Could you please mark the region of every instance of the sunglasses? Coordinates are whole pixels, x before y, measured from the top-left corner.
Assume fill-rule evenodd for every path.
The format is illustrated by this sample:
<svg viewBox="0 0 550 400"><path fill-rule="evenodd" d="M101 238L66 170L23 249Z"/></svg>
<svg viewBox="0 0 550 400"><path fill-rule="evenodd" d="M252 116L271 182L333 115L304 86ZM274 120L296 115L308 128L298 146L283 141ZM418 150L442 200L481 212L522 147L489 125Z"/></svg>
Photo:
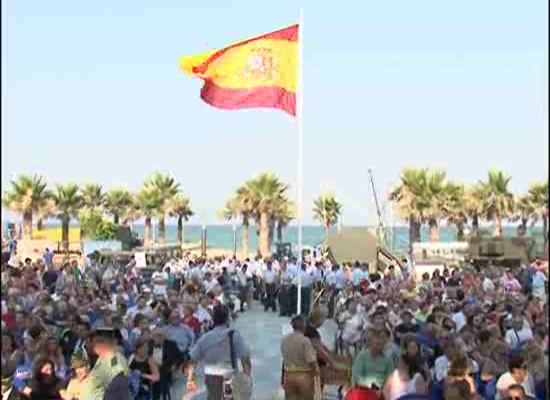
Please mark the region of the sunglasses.
<svg viewBox="0 0 550 400"><path fill-rule="evenodd" d="M519 396L511 396L507 397L507 400L523 400L523 398Z"/></svg>

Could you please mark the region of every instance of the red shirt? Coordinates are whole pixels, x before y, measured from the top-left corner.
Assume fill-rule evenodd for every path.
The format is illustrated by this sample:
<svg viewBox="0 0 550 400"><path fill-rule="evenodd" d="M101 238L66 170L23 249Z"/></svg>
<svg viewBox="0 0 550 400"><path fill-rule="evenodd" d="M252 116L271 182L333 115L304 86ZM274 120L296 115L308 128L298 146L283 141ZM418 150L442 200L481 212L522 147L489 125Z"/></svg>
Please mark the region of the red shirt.
<svg viewBox="0 0 550 400"><path fill-rule="evenodd" d="M182 319L182 323L185 324L191 328L194 332L196 336L199 336L201 331L201 324L199 320L194 316L189 316L191 317L185 317Z"/></svg>
<svg viewBox="0 0 550 400"><path fill-rule="evenodd" d="M8 312L3 315L2 316L2 320L5 324L6 326L9 330L13 330L17 328L16 319L16 314L13 312L8 311Z"/></svg>

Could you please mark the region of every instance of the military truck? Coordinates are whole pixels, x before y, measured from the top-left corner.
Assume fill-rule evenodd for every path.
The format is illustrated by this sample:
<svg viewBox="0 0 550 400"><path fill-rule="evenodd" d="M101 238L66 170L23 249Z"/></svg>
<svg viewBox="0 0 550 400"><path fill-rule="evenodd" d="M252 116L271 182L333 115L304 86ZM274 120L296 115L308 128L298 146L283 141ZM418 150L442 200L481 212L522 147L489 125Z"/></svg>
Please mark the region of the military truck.
<svg viewBox="0 0 550 400"><path fill-rule="evenodd" d="M506 267L515 267L527 263L538 256L537 248L535 240L531 237L527 236L501 237L480 237L472 236L469 240L469 248L467 253L467 257L476 264L482 266L492 265Z"/></svg>

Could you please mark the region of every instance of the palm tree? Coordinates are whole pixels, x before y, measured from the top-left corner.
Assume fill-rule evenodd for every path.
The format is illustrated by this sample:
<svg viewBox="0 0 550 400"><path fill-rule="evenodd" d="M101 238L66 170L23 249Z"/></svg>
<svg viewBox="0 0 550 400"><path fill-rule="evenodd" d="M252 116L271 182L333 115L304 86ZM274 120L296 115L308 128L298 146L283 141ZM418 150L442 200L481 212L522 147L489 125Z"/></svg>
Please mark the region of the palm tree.
<svg viewBox="0 0 550 400"><path fill-rule="evenodd" d="M543 223L543 229L545 256L547 257L549 237L548 232L549 199L549 192L548 181L541 183L536 183L530 186L527 194L529 201L533 208L532 216L534 224L541 218Z"/></svg>
<svg viewBox="0 0 550 400"><path fill-rule="evenodd" d="M482 185L486 197L483 202L483 213L488 221L494 221L494 236L499 237L502 235L502 220L513 216L515 203L513 194L509 190L508 186L510 182L511 177L498 170L490 170L488 176L488 181L479 183Z"/></svg>
<svg viewBox="0 0 550 400"><path fill-rule="evenodd" d="M278 207L275 213L274 218L276 224L277 234L277 240L280 244L283 240L283 233L286 228L289 224L294 218L295 214L295 208L294 204L291 200L286 197L284 197L278 205Z"/></svg>
<svg viewBox="0 0 550 400"><path fill-rule="evenodd" d="M193 211L192 211L189 198L188 198L181 194L178 194L171 199L169 210L169 215L177 218L177 242L180 246L184 244L184 222L188 221L190 217L194 215Z"/></svg>
<svg viewBox="0 0 550 400"><path fill-rule="evenodd" d="M106 194L105 199L105 208L108 214L112 215L114 224L117 225L119 224L121 218L126 219L133 206L132 196L128 190L119 188L117 189L113 189Z"/></svg>
<svg viewBox="0 0 550 400"><path fill-rule="evenodd" d="M145 218L143 242L144 246L149 246L151 240L152 222L152 218L158 211L160 207L160 201L157 191L149 187L143 187L136 195L134 201L136 214Z"/></svg>
<svg viewBox="0 0 550 400"><path fill-rule="evenodd" d="M105 204L105 200L106 196L103 190L102 185L93 183L87 184L82 187L81 192L82 200L82 204L83 208L91 210L101 210Z"/></svg>
<svg viewBox="0 0 550 400"><path fill-rule="evenodd" d="M56 192L54 196L57 212L57 217L62 221L62 243L65 250L69 250L69 231L71 218L76 218L82 204L82 199L78 185L73 184L56 185Z"/></svg>
<svg viewBox="0 0 550 400"><path fill-rule="evenodd" d="M245 183L246 189L249 193L253 212L256 218L256 222L259 228L259 252L262 257L268 257L270 254L269 236L270 228L270 222L282 198L285 197L288 186L280 181L278 177L270 173L263 173Z"/></svg>
<svg viewBox="0 0 550 400"><path fill-rule="evenodd" d="M464 241L464 231L465 227L468 222L468 212L465 203L466 203L465 190L464 185L451 182L447 184L446 193L446 199L445 203L446 209L445 216L447 219L448 223L455 225L457 230L457 241Z"/></svg>
<svg viewBox="0 0 550 400"><path fill-rule="evenodd" d="M403 219L409 222L409 250L412 254L413 244L420 241L420 230L422 222L424 218L424 211L426 207L424 193L426 186L428 171L427 169L408 168L403 170L400 179L400 184L390 192L389 198L391 202L396 200L399 213Z"/></svg>
<svg viewBox="0 0 550 400"><path fill-rule="evenodd" d="M521 236L527 235L527 226L529 221L535 213L535 209L533 204L529 195L525 195L518 198L515 204L515 211L512 220L521 222L518 230Z"/></svg>
<svg viewBox="0 0 550 400"><path fill-rule="evenodd" d="M322 224L325 230L325 240L327 240L330 228L337 224L342 212L342 204L338 202L334 194L330 193L322 193L314 202L313 214L314 218Z"/></svg>
<svg viewBox="0 0 550 400"><path fill-rule="evenodd" d="M21 213L23 217L23 238L27 240L32 238L32 233L33 213L37 213L47 204L47 200L51 197L51 193L47 188L47 184L42 176L34 175L30 176L24 175L20 175L10 182L11 188L3 194L2 202L5 207L11 211Z"/></svg>
<svg viewBox="0 0 550 400"><path fill-rule="evenodd" d="M148 190L155 190L158 197L158 208L157 212L158 224L158 239L160 243L164 243L166 235L165 220L166 215L169 211L170 203L179 192L180 186L175 180L174 178L169 175L164 175L157 172L144 183L144 187Z"/></svg>
<svg viewBox="0 0 550 400"><path fill-rule="evenodd" d="M242 255L248 256L250 219L253 218L254 213L253 206L253 201L252 194L247 186L243 185L236 190L235 196L228 200L226 203L222 213L225 220L230 221L234 221L240 217L241 218L242 238Z"/></svg>
<svg viewBox="0 0 550 400"><path fill-rule="evenodd" d="M55 202L53 198L51 193L49 193L42 206L38 208L37 215L37 220L36 227L37 231L43 231L43 224L45 219L50 218L55 216L56 209Z"/></svg>
<svg viewBox="0 0 550 400"><path fill-rule="evenodd" d="M105 201L105 194L100 184L92 183L84 185L81 189L82 208L79 214L79 218L81 222L84 220L89 219L93 214L97 218L102 217L102 212ZM80 223L80 237L82 238L86 236L84 224Z"/></svg>
<svg viewBox="0 0 550 400"><path fill-rule="evenodd" d="M475 185L470 187L465 190L464 197L464 208L465 214L472 222L472 234L477 235L479 231L479 225L480 219L483 214L483 203L486 197L486 190L484 185L479 183Z"/></svg>
<svg viewBox="0 0 550 400"><path fill-rule="evenodd" d="M420 195L424 197L423 201L426 206L423 211L423 218L428 223L429 229L429 238L432 243L439 241L439 223L441 219L445 218L447 214L449 188L446 179L446 173L443 171L427 171L425 183L427 185L421 190Z"/></svg>

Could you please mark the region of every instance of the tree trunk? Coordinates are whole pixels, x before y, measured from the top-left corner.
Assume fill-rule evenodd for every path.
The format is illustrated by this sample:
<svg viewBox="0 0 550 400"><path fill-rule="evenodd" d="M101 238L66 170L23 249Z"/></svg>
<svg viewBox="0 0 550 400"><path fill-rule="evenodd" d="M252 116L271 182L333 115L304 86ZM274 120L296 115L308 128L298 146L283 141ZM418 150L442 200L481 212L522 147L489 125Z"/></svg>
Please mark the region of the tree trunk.
<svg viewBox="0 0 550 400"><path fill-rule="evenodd" d="M476 235L477 235L479 228L479 217L478 215L474 215L472 218L472 230L475 236Z"/></svg>
<svg viewBox="0 0 550 400"><path fill-rule="evenodd" d="M39 218L37 222L37 231L43 231L43 219L41 218Z"/></svg>
<svg viewBox="0 0 550 400"><path fill-rule="evenodd" d="M28 211L23 213L23 238L24 240L28 240L32 239L32 220L33 214L32 216L32 211Z"/></svg>
<svg viewBox="0 0 550 400"><path fill-rule="evenodd" d="M145 220L144 231L143 244L145 247L150 245L151 239L151 230L152 224L151 217L146 215Z"/></svg>
<svg viewBox="0 0 550 400"><path fill-rule="evenodd" d="M462 241L464 240L464 223L461 222L456 225L457 231L457 241L461 242Z"/></svg>
<svg viewBox="0 0 550 400"><path fill-rule="evenodd" d="M502 221L500 215L495 215L495 219L494 234L495 237L501 237L502 235Z"/></svg>
<svg viewBox="0 0 550 400"><path fill-rule="evenodd" d="M267 213L263 212L260 216L259 239L259 247L260 255L265 258L270 256L269 239L269 233L270 229L269 222L269 217Z"/></svg>
<svg viewBox="0 0 550 400"><path fill-rule="evenodd" d="M114 219L114 223L115 225L119 225L119 221L120 217L118 213L116 213L113 215Z"/></svg>
<svg viewBox="0 0 550 400"><path fill-rule="evenodd" d="M431 243L435 243L439 242L439 229L437 220L433 219L429 220L429 239Z"/></svg>
<svg viewBox="0 0 550 400"><path fill-rule="evenodd" d="M284 227L282 223L279 221L277 225L277 239L278 243L281 243L283 240L283 231Z"/></svg>
<svg viewBox="0 0 550 400"><path fill-rule="evenodd" d="M271 249L273 244L274 233L275 229L275 222L272 220L269 221L269 226L268 243L269 249Z"/></svg>
<svg viewBox="0 0 550 400"><path fill-rule="evenodd" d="M68 251L69 249L69 226L70 218L68 217L63 217L62 220L62 246L63 250Z"/></svg>
<svg viewBox="0 0 550 400"><path fill-rule="evenodd" d="M177 241L178 245L182 246L183 244L183 218L182 216L178 216L177 225Z"/></svg>
<svg viewBox="0 0 550 400"><path fill-rule="evenodd" d="M159 244L164 244L166 239L165 217L164 215L159 215L158 220L158 240Z"/></svg>
<svg viewBox="0 0 550 400"><path fill-rule="evenodd" d="M420 242L420 230L421 224L414 219L410 219L409 228L409 251L412 256L413 251L413 247L414 243L416 243Z"/></svg>
<svg viewBox="0 0 550 400"><path fill-rule="evenodd" d="M242 250L243 256L244 258L248 257L249 247L249 223L248 218L243 216L242 227Z"/></svg>

